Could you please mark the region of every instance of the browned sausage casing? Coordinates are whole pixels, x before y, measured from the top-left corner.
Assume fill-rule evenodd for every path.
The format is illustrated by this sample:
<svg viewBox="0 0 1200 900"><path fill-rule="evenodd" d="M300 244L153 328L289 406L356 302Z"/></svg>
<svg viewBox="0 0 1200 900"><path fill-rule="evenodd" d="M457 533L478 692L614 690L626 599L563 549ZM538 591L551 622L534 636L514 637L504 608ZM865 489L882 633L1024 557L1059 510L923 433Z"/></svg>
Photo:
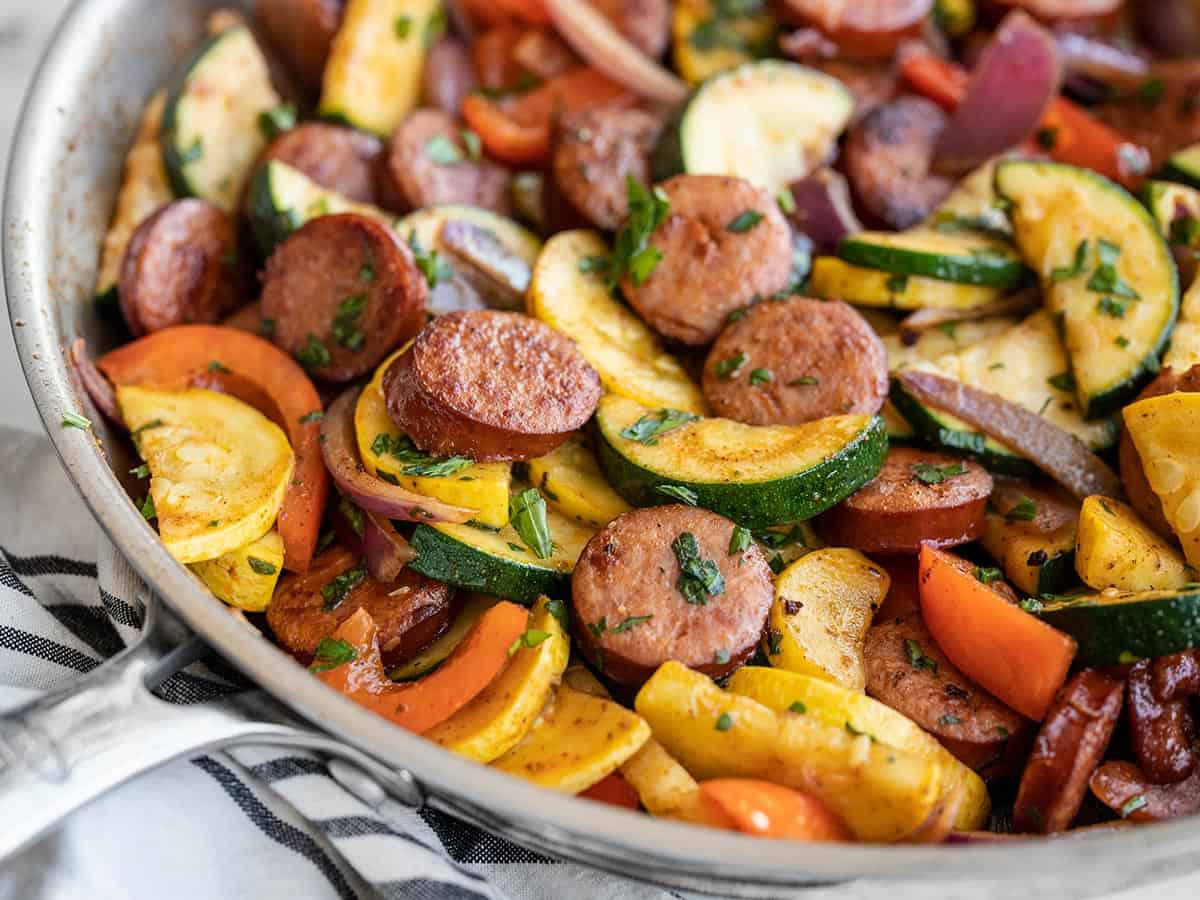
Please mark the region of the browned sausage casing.
<svg viewBox="0 0 1200 900"><path fill-rule="evenodd" d="M449 313L434 320L422 330L410 348L392 363L382 381L390 416L421 450L443 456L464 455L476 460L511 460L535 458L549 453L589 420L601 394L600 378L569 339L540 322L520 314L486 310Z"/></svg>
<svg viewBox="0 0 1200 900"><path fill-rule="evenodd" d="M312 90L319 89L331 44L341 20L345 0L255 0L256 19L265 32L269 43L283 55L290 69Z"/></svg>
<svg viewBox="0 0 1200 900"><path fill-rule="evenodd" d="M777 0L775 7L784 20L797 24L808 24L818 27L838 45L841 56L858 59L888 59L903 39L917 35L931 12L934 0L815 0Z"/></svg>
<svg viewBox="0 0 1200 900"><path fill-rule="evenodd" d="M878 220L897 230L907 229L926 219L954 187L954 179L931 174L929 170L935 143L945 124L945 115L935 103L920 97L904 96L877 108L852 127L846 143L845 167L857 201Z"/></svg>
<svg viewBox="0 0 1200 900"><path fill-rule="evenodd" d="M398 212L441 204L465 204L485 208L506 216L511 210L509 171L487 159L472 159L460 125L448 114L436 109L418 109L408 115L393 134L381 163L379 183L384 202Z"/></svg>
<svg viewBox="0 0 1200 900"><path fill-rule="evenodd" d="M261 304L261 316L273 323L272 339L277 345L297 357L311 373L330 381L347 381L371 371L394 348L417 333L423 322L427 285L410 252L387 227L358 214L325 215L311 220L287 238L267 260Z"/></svg>
<svg viewBox="0 0 1200 900"><path fill-rule="evenodd" d="M576 566L572 580L573 626L578 644L588 659L610 679L633 687L642 684L664 661L675 660L717 678L741 666L753 653L761 636L774 592L770 570L757 544L731 556L728 551L735 524L715 513L681 504L633 510L612 521L589 540ZM706 597L704 603L690 603L680 591L681 566L672 545L684 533L695 537L700 559L714 563L724 580L724 590Z"/></svg>
<svg viewBox="0 0 1200 900"><path fill-rule="evenodd" d="M1153 784L1132 762L1110 761L1100 766L1089 781L1092 791L1098 799L1123 817L1135 822L1163 821L1193 815L1200 813L1200 770L1184 781L1168 785Z"/></svg>
<svg viewBox="0 0 1200 900"><path fill-rule="evenodd" d="M163 206L136 228L127 247L120 272L118 290L122 312L132 334L141 336L173 325L214 323L234 309L242 298L241 272L237 263L236 227L231 217L218 207L200 199L180 199Z"/></svg>
<svg viewBox="0 0 1200 900"><path fill-rule="evenodd" d="M397 665L431 644L450 625L452 592L446 585L405 569L393 583L378 583L367 576L330 610L321 589L360 563L361 559L345 547L336 546L315 559L308 573L301 575L285 574L267 611L267 621L278 642L304 664L310 663L321 640L332 635L339 625L360 608L365 608L378 627L381 652L385 667Z"/></svg>
<svg viewBox="0 0 1200 900"><path fill-rule="evenodd" d="M750 303L755 298L767 298L788 286L792 267L792 243L790 231L773 198L746 180L726 176L678 175L660 185L671 203L666 218L649 240L662 256L650 276L638 286L628 274L622 280L622 291L639 315L658 332L687 344L702 345L716 338L731 312ZM748 228L731 230L731 226L747 213L763 217Z"/></svg>
<svg viewBox="0 0 1200 900"><path fill-rule="evenodd" d="M1075 675L1062 689L1042 724L1021 780L1014 811L1014 824L1018 831L1053 833L1067 830L1078 813L1091 778L1104 756L1120 715L1124 683L1096 670L1084 670Z"/></svg>
<svg viewBox="0 0 1200 900"><path fill-rule="evenodd" d="M831 543L854 547L868 553L916 554L924 542L944 548L967 543L979 537L983 530L987 500L994 486L990 474L974 461L916 448L893 447L889 451L883 467L875 479L820 518L818 528L823 537ZM947 471L957 471L960 466L963 474L951 475ZM934 477L942 477L941 482L929 483Z"/></svg>
<svg viewBox="0 0 1200 900"><path fill-rule="evenodd" d="M260 162L278 160L302 172L318 184L357 202L376 204L375 174L383 144L376 137L354 129L320 122L306 122L282 133L264 151Z"/></svg>
<svg viewBox="0 0 1200 900"><path fill-rule="evenodd" d="M1185 779L1196 770L1196 753L1193 747L1196 730L1190 707L1190 698L1200 693L1200 651L1192 650L1150 660L1141 660L1131 668L1127 680L1128 714L1134 749L1140 768L1151 781L1160 784L1176 783Z"/></svg>
<svg viewBox="0 0 1200 900"><path fill-rule="evenodd" d="M711 348L705 364L702 381L703 392L716 415L755 425L794 425L837 414L877 414L888 393L887 354L880 338L858 312L844 302L790 298L753 305L744 316L726 327Z"/></svg>
<svg viewBox="0 0 1200 900"><path fill-rule="evenodd" d="M964 764L991 777L1014 771L1020 764L1033 724L966 678L941 652L917 610L902 618L878 623L868 631L864 651L867 694L908 717L934 736Z"/></svg>
<svg viewBox="0 0 1200 900"><path fill-rule="evenodd" d="M598 228L614 231L628 215L627 178L632 177L641 184L650 181L649 157L659 129L659 121L640 109L599 108L566 115L561 122L552 164L556 186L573 208Z"/></svg>

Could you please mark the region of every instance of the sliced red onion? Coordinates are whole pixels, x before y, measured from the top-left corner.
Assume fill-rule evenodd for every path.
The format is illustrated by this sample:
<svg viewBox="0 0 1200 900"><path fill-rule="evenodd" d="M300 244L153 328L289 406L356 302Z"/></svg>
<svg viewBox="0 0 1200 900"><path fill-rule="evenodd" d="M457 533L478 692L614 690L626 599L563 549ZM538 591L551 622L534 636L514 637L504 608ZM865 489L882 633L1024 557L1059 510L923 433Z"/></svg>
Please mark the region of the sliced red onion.
<svg viewBox="0 0 1200 900"><path fill-rule="evenodd" d="M95 407L109 420L123 427L125 425L117 401L114 387L95 365L87 351L84 338L77 338L72 344L70 350L70 358L77 371L82 385Z"/></svg>
<svg viewBox="0 0 1200 900"><path fill-rule="evenodd" d="M1004 297L980 307L969 309L944 309L928 308L917 310L905 317L899 324L900 332L918 332L938 327L948 323L989 318L999 316L1019 315L1034 309L1040 303L1040 292L1038 288L1031 288Z"/></svg>
<svg viewBox="0 0 1200 900"><path fill-rule="evenodd" d="M415 554L410 544L396 530L387 517L371 512L364 512L364 531L362 546L370 576L376 581L386 583L396 579L406 564L414 558Z"/></svg>
<svg viewBox="0 0 1200 900"><path fill-rule="evenodd" d="M1059 93L1062 70L1054 37L1022 11L1014 11L1007 16L983 52L970 80L966 97L950 117L936 144L934 156L934 169L944 173L958 174L978 167L992 157L1015 146L1035 131L1047 108Z"/></svg>
<svg viewBox="0 0 1200 900"><path fill-rule="evenodd" d="M420 522L443 522L462 523L474 518L478 511L451 505L386 482L367 473L362 467L355 443L353 415L361 387L356 387L343 392L326 410L321 426L321 445L324 462L340 491L364 512L374 512L392 519Z"/></svg>
<svg viewBox="0 0 1200 900"><path fill-rule="evenodd" d="M824 167L789 186L796 210L789 215L796 227L810 238L817 253L826 254L833 253L843 238L863 230L863 226L856 216L846 179L840 173Z"/></svg>
<svg viewBox="0 0 1200 900"><path fill-rule="evenodd" d="M1063 65L1068 72L1108 84L1139 84L1149 73L1149 64L1144 56L1074 32L1058 32L1056 38L1059 56Z"/></svg>
<svg viewBox="0 0 1200 900"><path fill-rule="evenodd" d="M532 277L531 265L503 245L491 230L463 220L449 220L442 225L438 238L438 243L473 275L470 279L490 307L507 310L519 310L524 308L524 298Z"/></svg>
<svg viewBox="0 0 1200 900"><path fill-rule="evenodd" d="M597 70L636 94L656 102L675 105L682 102L688 94L687 84L647 56L622 36L603 14L584 0L545 0L545 5L560 35L574 50Z"/></svg>

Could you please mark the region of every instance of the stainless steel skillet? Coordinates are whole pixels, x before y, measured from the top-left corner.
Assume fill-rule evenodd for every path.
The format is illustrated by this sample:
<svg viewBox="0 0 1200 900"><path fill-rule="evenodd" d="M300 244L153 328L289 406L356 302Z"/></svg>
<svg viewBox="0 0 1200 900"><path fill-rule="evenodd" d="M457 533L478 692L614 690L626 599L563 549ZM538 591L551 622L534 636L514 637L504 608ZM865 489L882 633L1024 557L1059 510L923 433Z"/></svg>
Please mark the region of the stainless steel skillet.
<svg viewBox="0 0 1200 900"><path fill-rule="evenodd" d="M1052 842L1026 841L992 846L894 847L810 845L754 840L639 816L544 791L463 760L364 711L312 678L280 650L243 627L167 553L130 501L116 472L126 471L121 443L98 425L107 453L84 431L61 427L64 411L84 411L65 364L64 349L80 334L98 352L112 345L115 336L97 314L90 297L97 253L140 106L202 32L203 17L215 0L79 0L63 21L39 70L17 131L4 202L3 259L10 314L25 375L46 428L87 507L167 609L145 643L88 676L75 689L0 720L0 856L23 845L95 795L166 760L237 741L305 744L349 761L342 774L375 783L402 802L434 806L533 849L623 874L683 888L749 896L778 896L786 891L853 879L994 880L997 896L1074 896L1200 868L1200 819ZM168 705L152 698L146 686L189 659L197 638L223 655L264 690L230 711ZM66 520L80 511L53 511Z"/></svg>

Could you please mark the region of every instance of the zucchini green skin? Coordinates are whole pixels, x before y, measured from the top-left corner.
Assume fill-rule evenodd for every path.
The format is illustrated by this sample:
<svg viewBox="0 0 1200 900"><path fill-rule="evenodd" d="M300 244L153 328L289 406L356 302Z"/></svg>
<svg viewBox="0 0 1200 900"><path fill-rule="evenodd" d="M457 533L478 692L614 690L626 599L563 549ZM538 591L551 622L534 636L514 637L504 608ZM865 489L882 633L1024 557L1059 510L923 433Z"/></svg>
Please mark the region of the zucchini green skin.
<svg viewBox="0 0 1200 900"><path fill-rule="evenodd" d="M178 124L179 102L187 88L192 73L215 45L226 35L224 31L209 37L198 47L181 68L169 88L165 106L161 132L161 141L164 166L172 189L179 198L200 196L185 174L187 161L175 140Z"/></svg>
<svg viewBox="0 0 1200 900"><path fill-rule="evenodd" d="M1078 644L1076 663L1088 666L1107 666L1129 662L1131 658L1155 658L1200 646L1200 589L1187 589L1179 591L1159 591L1129 596L1128 602L1098 602L1098 596L1089 596L1045 606L1037 615L1048 624L1072 636Z"/></svg>
<svg viewBox="0 0 1200 900"><path fill-rule="evenodd" d="M905 392L897 381L892 379L889 397L896 408L924 441L936 448L969 456L994 473L1013 476L1030 476L1037 472L1036 466L1027 459L1004 451L992 441L990 445L985 436L977 432L960 430L946 427L931 410Z"/></svg>
<svg viewBox="0 0 1200 900"><path fill-rule="evenodd" d="M653 180L658 183L685 171L682 134L683 122L689 107L703 83L694 89L684 101L670 113L665 122L651 155L651 167Z"/></svg>
<svg viewBox="0 0 1200 900"><path fill-rule="evenodd" d="M472 590L530 605L542 595L564 596L570 593L571 573L532 565L525 565L487 553L424 524L417 524L410 541L415 557L407 566L428 577L463 589Z"/></svg>
<svg viewBox="0 0 1200 900"><path fill-rule="evenodd" d="M1079 585L1079 578L1075 566L1075 552L1073 549L1050 557L1039 566L1037 587L1039 595L1055 594L1067 592Z"/></svg>
<svg viewBox="0 0 1200 900"><path fill-rule="evenodd" d="M631 505L642 507L681 502L656 490L662 486L674 486L695 492L697 506L720 514L747 528L760 529L809 519L839 503L874 478L882 467L888 448L888 439L883 418L876 416L865 430L833 457L807 470L790 476L757 483L698 483L677 480L639 466L623 455L607 440L599 428L593 428L600 467L612 487Z"/></svg>
<svg viewBox="0 0 1200 900"><path fill-rule="evenodd" d="M266 257L294 231L303 224L291 208L278 202L272 180L273 167L269 165L260 165L252 176L245 203L246 213L252 235L261 253Z"/></svg>
<svg viewBox="0 0 1200 900"><path fill-rule="evenodd" d="M913 249L871 243L852 236L842 240L837 252L840 258L849 263L902 275L920 276L958 283L995 287L1002 289L1015 289L1032 281L1032 274L1019 259L984 252L976 256L965 256L924 252Z"/></svg>
<svg viewBox="0 0 1200 900"><path fill-rule="evenodd" d="M1193 145L1172 155L1168 160L1163 169L1162 175L1169 180L1177 181L1200 189L1200 145Z"/></svg>

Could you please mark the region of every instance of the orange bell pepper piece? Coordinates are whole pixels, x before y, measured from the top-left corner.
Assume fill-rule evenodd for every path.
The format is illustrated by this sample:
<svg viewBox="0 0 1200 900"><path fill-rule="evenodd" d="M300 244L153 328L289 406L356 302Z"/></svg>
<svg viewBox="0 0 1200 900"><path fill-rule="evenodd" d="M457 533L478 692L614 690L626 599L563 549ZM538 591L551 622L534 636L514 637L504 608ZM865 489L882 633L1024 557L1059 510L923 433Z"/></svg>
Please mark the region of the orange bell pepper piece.
<svg viewBox="0 0 1200 900"><path fill-rule="evenodd" d="M784 786L756 779L725 778L701 782L699 788L703 797L727 816L739 832L762 837L809 841L836 842L852 841L853 837L846 825L817 798Z"/></svg>
<svg viewBox="0 0 1200 900"><path fill-rule="evenodd" d="M603 803L637 811L640 807L640 801L638 795L632 786L622 777L615 772L610 774L583 792L579 796Z"/></svg>

